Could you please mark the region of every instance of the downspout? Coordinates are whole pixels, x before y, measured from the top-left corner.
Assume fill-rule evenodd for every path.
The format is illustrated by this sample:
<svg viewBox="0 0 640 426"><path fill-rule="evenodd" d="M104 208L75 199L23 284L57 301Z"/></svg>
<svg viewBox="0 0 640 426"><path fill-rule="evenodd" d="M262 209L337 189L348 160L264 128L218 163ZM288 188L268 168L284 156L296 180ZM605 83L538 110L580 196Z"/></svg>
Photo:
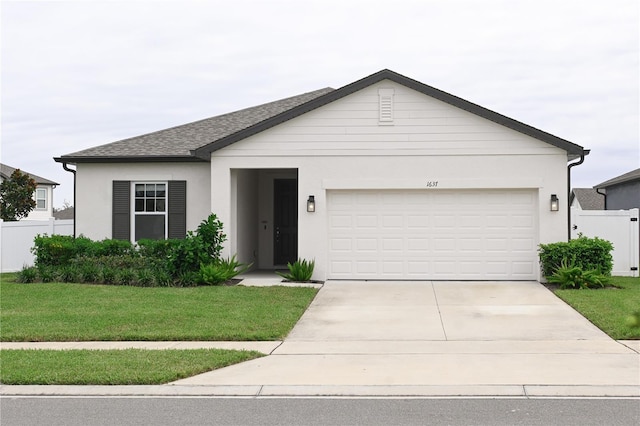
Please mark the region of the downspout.
<svg viewBox="0 0 640 426"><path fill-rule="evenodd" d="M76 237L76 215L77 207L76 186L76 170L72 169L68 167L66 162L63 162L62 165L64 170L73 173L74 181L73 185L74 185L74 198L73 227L73 235L75 239Z"/></svg>
<svg viewBox="0 0 640 426"><path fill-rule="evenodd" d="M606 192L600 192L601 190L600 188L596 188L596 193L597 193L603 196L604 200L604 210L607 210L607 199Z"/></svg>
<svg viewBox="0 0 640 426"><path fill-rule="evenodd" d="M585 156L589 154L591 150L583 150L580 155L580 160L576 162L569 164L567 168L568 173L567 178L567 200L569 199L571 192L571 169L574 167L579 165L583 163L585 159ZM568 234L568 241L572 240L571 239L571 209L567 204L567 212Z"/></svg>

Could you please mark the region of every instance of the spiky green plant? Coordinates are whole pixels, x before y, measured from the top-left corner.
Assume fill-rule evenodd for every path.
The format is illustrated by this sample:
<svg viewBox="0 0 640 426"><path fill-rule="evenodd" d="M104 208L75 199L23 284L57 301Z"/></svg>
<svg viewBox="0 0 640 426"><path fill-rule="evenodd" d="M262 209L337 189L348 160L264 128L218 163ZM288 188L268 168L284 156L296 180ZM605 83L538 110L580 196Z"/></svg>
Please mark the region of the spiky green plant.
<svg viewBox="0 0 640 426"><path fill-rule="evenodd" d="M609 278L596 269L584 270L573 263L563 259L560 267L556 268L554 272L548 279L549 283L559 284L561 289L585 289L599 287L604 287L607 283Z"/></svg>
<svg viewBox="0 0 640 426"><path fill-rule="evenodd" d="M288 273L284 273L276 271L276 273L283 278L288 281L293 281L300 282L309 281L312 277L315 264L315 260L308 261L304 259L299 259L292 264L290 261L287 265L289 271Z"/></svg>

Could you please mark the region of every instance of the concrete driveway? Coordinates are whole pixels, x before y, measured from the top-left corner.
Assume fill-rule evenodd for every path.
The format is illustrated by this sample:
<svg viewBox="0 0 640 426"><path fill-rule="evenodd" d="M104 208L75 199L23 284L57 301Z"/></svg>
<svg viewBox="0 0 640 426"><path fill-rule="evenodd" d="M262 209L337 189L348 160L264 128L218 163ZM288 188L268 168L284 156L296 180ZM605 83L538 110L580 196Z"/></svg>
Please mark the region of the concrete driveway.
<svg viewBox="0 0 640 426"><path fill-rule="evenodd" d="M266 357L175 382L171 385L219 387L223 392L250 395L419 395L604 396L640 396L640 354L630 347L611 339L538 282L375 282L328 281L286 340Z"/></svg>

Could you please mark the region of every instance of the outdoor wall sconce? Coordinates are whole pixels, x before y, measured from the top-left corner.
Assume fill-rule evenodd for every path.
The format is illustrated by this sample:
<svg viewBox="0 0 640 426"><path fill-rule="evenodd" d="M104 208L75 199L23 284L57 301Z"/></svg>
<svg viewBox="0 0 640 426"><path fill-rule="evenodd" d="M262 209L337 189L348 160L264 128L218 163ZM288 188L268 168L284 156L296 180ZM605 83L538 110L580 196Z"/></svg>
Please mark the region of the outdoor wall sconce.
<svg viewBox="0 0 640 426"><path fill-rule="evenodd" d="M313 195L310 195L307 201L307 212L315 212L315 199Z"/></svg>
<svg viewBox="0 0 640 426"><path fill-rule="evenodd" d="M559 200L556 194L552 194L550 200L550 211L558 211L559 209Z"/></svg>

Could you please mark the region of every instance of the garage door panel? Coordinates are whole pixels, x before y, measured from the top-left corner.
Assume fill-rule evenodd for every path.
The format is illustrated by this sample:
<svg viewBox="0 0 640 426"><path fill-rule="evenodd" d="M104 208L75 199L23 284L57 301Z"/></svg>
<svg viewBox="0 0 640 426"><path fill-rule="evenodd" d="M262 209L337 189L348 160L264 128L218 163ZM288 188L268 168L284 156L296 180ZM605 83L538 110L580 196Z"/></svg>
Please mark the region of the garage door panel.
<svg viewBox="0 0 640 426"><path fill-rule="evenodd" d="M537 263L537 192L533 190L380 190L346 191L328 191L329 227L329 278L339 279L535 279Z"/></svg>
<svg viewBox="0 0 640 426"><path fill-rule="evenodd" d="M395 238L382 238L382 250L386 253L401 253L401 254L406 252L405 244L403 239Z"/></svg>
<svg viewBox="0 0 640 426"><path fill-rule="evenodd" d="M408 214L407 217L407 228L411 230L424 230L429 228L430 224L429 216L425 214L420 215Z"/></svg>

